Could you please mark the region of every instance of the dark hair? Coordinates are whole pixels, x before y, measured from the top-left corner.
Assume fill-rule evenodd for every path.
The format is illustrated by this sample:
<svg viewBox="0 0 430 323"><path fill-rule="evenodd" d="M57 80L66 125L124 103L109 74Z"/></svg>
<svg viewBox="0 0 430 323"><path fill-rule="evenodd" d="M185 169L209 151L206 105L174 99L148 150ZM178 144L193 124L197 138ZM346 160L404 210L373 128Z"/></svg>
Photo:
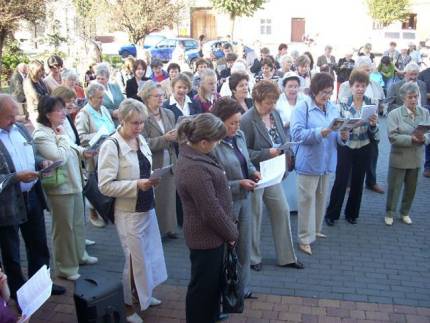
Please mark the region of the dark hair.
<svg viewBox="0 0 430 323"><path fill-rule="evenodd" d="M252 97L254 101L260 103L265 99L269 97L269 98L273 98L276 100L278 99L280 94L279 91L278 86L273 83L273 82L266 80L262 80L255 85L252 91Z"/></svg>
<svg viewBox="0 0 430 323"><path fill-rule="evenodd" d="M397 46L396 42L392 41L388 44L391 46Z"/></svg>
<svg viewBox="0 0 430 323"><path fill-rule="evenodd" d="M236 73L232 73L229 79L229 87L232 92L235 91L235 90L238 85L242 80L245 80L249 81L249 77L246 73L242 72L234 72Z"/></svg>
<svg viewBox="0 0 430 323"><path fill-rule="evenodd" d="M170 63L167 68L167 71L169 74L170 70L175 69L177 69L180 73L181 71L181 69L179 64L175 63Z"/></svg>
<svg viewBox="0 0 430 323"><path fill-rule="evenodd" d="M310 91L309 95L314 99L317 94L321 91L327 88L333 88L334 80L332 76L329 73L323 72L319 73L317 73L312 77L310 85Z"/></svg>
<svg viewBox="0 0 430 323"><path fill-rule="evenodd" d="M274 67L274 62L271 58L267 57L268 58L264 58L261 62L261 66L268 65L273 71Z"/></svg>
<svg viewBox="0 0 430 323"><path fill-rule="evenodd" d="M233 53L228 53L226 56L226 61L229 62L235 62L237 60L238 56L237 54Z"/></svg>
<svg viewBox="0 0 430 323"><path fill-rule="evenodd" d="M391 64L391 58L388 56L383 56L381 59L380 64L387 65Z"/></svg>
<svg viewBox="0 0 430 323"><path fill-rule="evenodd" d="M199 41L202 41L207 37L203 34L202 34L198 37Z"/></svg>
<svg viewBox="0 0 430 323"><path fill-rule="evenodd" d="M47 114L53 111L58 104L60 104L64 107L65 107L65 103L63 99L59 97L49 96L44 96L40 98L37 109L38 113L37 122L51 128L51 124L48 118L47 119Z"/></svg>
<svg viewBox="0 0 430 323"><path fill-rule="evenodd" d="M313 70L314 62L314 60L312 54L308 51L307 51L302 54L308 56L308 57L310 61L310 69Z"/></svg>
<svg viewBox="0 0 430 323"><path fill-rule="evenodd" d="M195 63L194 66L195 64L195 70L197 71L198 66L205 64L208 66L206 67L209 67L209 63L208 60L207 60L204 58L198 58Z"/></svg>
<svg viewBox="0 0 430 323"><path fill-rule="evenodd" d="M53 55L49 57L47 61L47 64L49 68L56 67L56 66L61 67L63 66L63 62L62 58L57 55Z"/></svg>
<svg viewBox="0 0 430 323"><path fill-rule="evenodd" d="M266 47L262 47L264 48L261 48L260 53L266 54L270 54L270 50Z"/></svg>
<svg viewBox="0 0 430 323"><path fill-rule="evenodd" d="M133 67L133 73L135 73L139 66L142 66L145 71L146 74L147 66L147 65L145 61L141 59L138 59L134 62Z"/></svg>
<svg viewBox="0 0 430 323"><path fill-rule="evenodd" d="M151 68L160 67L164 66L163 65L162 61L156 58L152 59L151 60L151 65L150 63Z"/></svg>
<svg viewBox="0 0 430 323"><path fill-rule="evenodd" d="M278 51L280 51L284 49L288 49L288 45L284 43L281 43L278 47Z"/></svg>
<svg viewBox="0 0 430 323"><path fill-rule="evenodd" d="M362 71L354 69L351 73L349 79L349 83L351 87L355 82L361 83L365 83L366 85L366 87L369 83L369 78L368 74Z"/></svg>
<svg viewBox="0 0 430 323"><path fill-rule="evenodd" d="M193 144L197 143L203 140L206 140L212 142L217 141L223 139L226 135L226 129L221 119L210 113L204 113L196 115L195 117L186 118L180 122L177 132L179 141L181 143L189 142Z"/></svg>
<svg viewBox="0 0 430 323"><path fill-rule="evenodd" d="M225 49L232 49L232 45L229 43L227 42L223 44L222 48Z"/></svg>
<svg viewBox="0 0 430 323"><path fill-rule="evenodd" d="M214 103L213 108L212 106L211 113L213 114L222 120L223 122L228 119L232 116L238 113L242 113L244 111L242 107L239 102L231 98L227 97L222 97Z"/></svg>

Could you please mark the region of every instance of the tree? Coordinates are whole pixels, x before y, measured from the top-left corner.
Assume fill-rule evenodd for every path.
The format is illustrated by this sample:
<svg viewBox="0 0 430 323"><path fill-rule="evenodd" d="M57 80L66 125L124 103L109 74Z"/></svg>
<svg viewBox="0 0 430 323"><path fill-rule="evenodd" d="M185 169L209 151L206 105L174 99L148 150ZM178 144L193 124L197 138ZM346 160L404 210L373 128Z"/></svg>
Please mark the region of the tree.
<svg viewBox="0 0 430 323"><path fill-rule="evenodd" d="M27 20L35 23L36 22L44 18L45 14L45 8L46 0L0 0L0 74L1 76L3 50L7 37L14 34L13 33L18 28L20 20Z"/></svg>
<svg viewBox="0 0 430 323"><path fill-rule="evenodd" d="M396 21L403 21L407 16L409 12L409 0L367 0L367 4L369 9L369 13L372 18L376 21L381 23L386 26Z"/></svg>
<svg viewBox="0 0 430 323"><path fill-rule="evenodd" d="M106 5L108 5L109 12L112 20L118 29L122 30L128 33L130 40L134 43L142 43L147 35L153 32L158 31L166 27L172 27L175 22L177 22L180 16L180 11L183 6L181 2L168 0L105 0Z"/></svg>
<svg viewBox="0 0 430 323"><path fill-rule="evenodd" d="M213 5L217 8L227 12L229 14L232 21L231 30L231 37L233 38L234 34L234 30L235 22L236 17L248 16L252 16L256 11L263 8L263 4L267 1L265 0L212 0Z"/></svg>

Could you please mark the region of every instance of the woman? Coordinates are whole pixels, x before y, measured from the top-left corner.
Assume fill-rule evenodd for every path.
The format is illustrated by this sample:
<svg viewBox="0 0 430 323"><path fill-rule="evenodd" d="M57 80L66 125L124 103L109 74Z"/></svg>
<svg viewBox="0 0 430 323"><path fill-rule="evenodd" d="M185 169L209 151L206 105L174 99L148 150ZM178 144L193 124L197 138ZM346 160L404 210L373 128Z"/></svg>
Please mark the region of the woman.
<svg viewBox="0 0 430 323"><path fill-rule="evenodd" d="M170 165L174 165L177 159L174 144L176 140L175 117L172 111L162 108L163 98L163 94L161 86L152 81L148 81L143 87L139 94L141 98L148 110L148 117L145 121L143 135L147 141L152 154L153 164L154 169L162 168ZM177 228L176 209L176 190L174 182L173 170L161 178L160 183L155 189L155 206L158 223L162 237L173 239L177 238L176 232Z"/></svg>
<svg viewBox="0 0 430 323"><path fill-rule="evenodd" d="M133 67L133 73L134 77L127 80L125 90L127 98L133 98L138 100L141 101L141 99L138 95L138 93L142 88L145 83L148 79L145 76L147 68L146 62L140 59L139 59L134 62Z"/></svg>
<svg viewBox="0 0 430 323"><path fill-rule="evenodd" d="M152 60L151 58L151 63L150 65L152 73L151 77L152 81L153 81L159 84L161 82L169 77L168 73L164 70L163 69L163 64L161 60L153 58Z"/></svg>
<svg viewBox="0 0 430 323"><path fill-rule="evenodd" d="M384 93L386 94L388 90L395 81L394 79L395 77L395 66L389 56L383 56L377 69L380 74L382 75L383 81L383 85Z"/></svg>
<svg viewBox="0 0 430 323"><path fill-rule="evenodd" d="M27 107L28 117L34 126L38 115L37 109L40 98L44 96L49 95L48 89L43 81L45 73L43 62L36 60L32 60L28 65L28 73L27 78L24 79L23 84L23 88L26 100Z"/></svg>
<svg viewBox="0 0 430 323"><path fill-rule="evenodd" d="M250 280L250 264L252 224L251 219L251 202L249 193L255 189L256 183L261 177L260 173L256 170L249 158L246 142L243 132L239 130L240 121L242 109L238 102L229 98L222 98L213 106L212 113L223 121L227 131L226 135L217 146L214 151L215 155L224 168L229 184L233 201L233 217L238 222L239 238L237 246L238 256L241 267L241 280L245 289L245 298L249 298L252 293L249 286Z"/></svg>
<svg viewBox="0 0 430 323"><path fill-rule="evenodd" d="M173 79L171 83L173 92L169 99L163 102L163 108L170 110L174 113L175 117L175 122L177 122L178 118L182 116L187 116L197 114L202 112L200 107L187 95L191 88L191 81L187 76L182 73L180 73L177 77Z"/></svg>
<svg viewBox="0 0 430 323"><path fill-rule="evenodd" d="M168 78L162 81L160 84L164 92L164 98L167 99L172 95L172 86L171 84L172 80L178 76L180 72L180 67L178 64L174 63L170 63L167 68Z"/></svg>
<svg viewBox="0 0 430 323"><path fill-rule="evenodd" d="M200 73L200 77L201 77L197 95L194 96L194 100L202 112L209 112L213 105L221 96L216 92L217 81L217 77L215 71L210 69L206 69Z"/></svg>
<svg viewBox="0 0 430 323"><path fill-rule="evenodd" d="M66 119L64 123L64 129L66 133L74 144L80 146L80 140L79 135L74 123L74 119L78 111L76 103L76 95L74 91L64 86L58 86L52 93L53 96L61 98L64 102L66 111Z"/></svg>
<svg viewBox="0 0 430 323"><path fill-rule="evenodd" d="M154 195L153 190L158 181L149 179L152 167L151 152L144 138L140 135L143 131L145 114L143 103L133 99L126 99L120 104L119 113L121 123L114 135L103 143L101 148L98 169L100 191L107 196L115 197L115 208L114 213L115 223L123 250L125 258L123 277L124 301L127 307L127 322L144 322L132 308L133 296L138 300L141 310L145 310L150 306L160 305L161 301L152 297L153 289L167 279L167 274L163 251L154 206Z"/></svg>
<svg viewBox="0 0 430 323"><path fill-rule="evenodd" d="M310 58L306 55L302 55L297 58L296 63L296 71L298 75L300 78L300 92L307 95L309 94L309 91L311 79L310 66L311 62Z"/></svg>
<svg viewBox="0 0 430 323"><path fill-rule="evenodd" d="M290 125L291 115L297 103L305 99L303 94L299 93L300 83L300 79L295 72L289 72L284 75L281 84L283 90L276 104L276 108L281 118L286 135L290 138ZM295 171L291 171L288 175L287 179L283 181L283 186L291 213L297 213L298 208L297 205L297 192L296 188L297 176ZM296 147L292 147L294 153Z"/></svg>
<svg viewBox="0 0 430 323"><path fill-rule="evenodd" d="M81 164L81 158L91 158L95 155L72 142L64 129L64 123L66 119L65 104L61 98L45 96L41 100L38 107L39 113L37 126L33 134L33 138L38 154L47 160L64 162L54 173L58 175L61 171L65 177L64 182L56 182L48 186L43 184L43 176L42 181L48 200L52 217L53 247L54 262L57 275L68 280L76 281L79 277L79 264L96 264L98 259L87 254L85 246L84 201L82 197L83 181Z"/></svg>
<svg viewBox="0 0 430 323"><path fill-rule="evenodd" d="M77 74L71 70L64 70L61 75L62 81L62 86L64 86L74 91L76 96L78 106L82 108L86 101L84 89L79 85Z"/></svg>
<svg viewBox="0 0 430 323"><path fill-rule="evenodd" d="M178 137L181 143L175 179L177 189L183 204L184 216L184 223L183 227L186 244L190 250L191 270L191 279L188 287L186 299L186 323L215 323L219 313L221 288L220 290L225 242L233 246L238 237L238 231L232 215L232 199L224 169L220 163L210 154L220 140L226 136L226 130L222 121L213 115L205 113L192 118L188 118L182 121L178 129Z"/></svg>
<svg viewBox="0 0 430 323"><path fill-rule="evenodd" d="M277 149L288 140L283 129L282 122L278 113L275 109L275 104L279 96L278 86L270 81L263 80L257 83L253 90L252 95L254 102L254 107L247 111L242 117L240 126L245 135L250 158L257 170L259 170L261 162L283 154L283 150ZM277 265L283 267L290 267L298 269L304 268L302 263L297 260L293 245L290 224L290 216L289 207L280 183L269 187L257 190L251 195L252 205L252 215L253 227L251 261L251 268L257 271L262 270L262 256L260 246L260 241L263 207L263 202L268 209L268 213L271 219L272 230L277 257Z"/></svg>
<svg viewBox="0 0 430 323"><path fill-rule="evenodd" d="M310 87L310 102L304 100L297 105L292 114L291 127L292 141L301 142L296 152L295 168L297 173L298 217L298 232L300 249L308 254L312 253L310 245L317 237L322 238L327 237L321 232L324 213L325 212L329 181L329 174L335 172L337 160L337 144L343 145L348 138L348 132L339 133L331 130L329 126L333 119L340 117L338 110L329 100L333 92L334 79L327 73L317 73L312 79Z"/></svg>
<svg viewBox="0 0 430 323"><path fill-rule="evenodd" d="M348 222L355 225L359 216L365 174L370 158L370 140L375 138L378 134L377 119L376 113L359 126L351 130L349 140L346 145L338 146L337 151L337 158L336 175L325 217L326 224L333 227L335 220L339 219L349 180L351 177L350 186L350 190L346 206L344 210L345 217ZM370 99L364 95L369 82L369 77L365 72L354 70L351 74L349 81L351 88L352 95L346 104L340 104L339 108L341 117L346 119L361 118L363 106L372 104Z"/></svg>
<svg viewBox="0 0 430 323"><path fill-rule="evenodd" d="M135 58L131 56L125 58L122 66L120 70L116 73L115 78L117 83L121 90L124 96L125 94L126 96L126 87L127 81L133 78L134 76L134 68Z"/></svg>
<svg viewBox="0 0 430 323"><path fill-rule="evenodd" d="M263 58L261 62L261 72L255 77L255 81L256 83L262 80L268 80L277 83L279 79L279 77L276 73L274 61L270 58Z"/></svg>
<svg viewBox="0 0 430 323"><path fill-rule="evenodd" d="M414 130L420 124L429 124L430 120L429 111L418 105L418 97L420 92L416 83L408 82L401 86L399 91L404 103L403 106L393 110L388 114L387 125L388 134L391 145L388 174L388 189L386 207L385 224L391 226L393 223L393 218L396 212L402 189L403 191L401 200L400 215L404 224L413 224L410 215L410 210L415 194L416 188L424 151L424 145L430 144L430 133L425 134Z"/></svg>
<svg viewBox="0 0 430 323"><path fill-rule="evenodd" d="M242 113L244 113L251 108L252 108L253 104L252 99L248 97L249 95L249 78L247 74L243 72L236 72L230 76L228 81L230 89L232 93L232 98L238 102L242 108Z"/></svg>
<svg viewBox="0 0 430 323"><path fill-rule="evenodd" d="M344 82L348 80L351 73L354 68L355 61L352 58L353 54L352 51L348 51L343 58L340 59L338 63L336 68L337 80L337 84L336 92L338 95L339 91L340 85Z"/></svg>
<svg viewBox="0 0 430 323"><path fill-rule="evenodd" d="M51 94L54 89L62 84L62 79L61 72L63 68L63 62L62 58L56 55L52 55L54 56L49 57L47 61L47 64L49 68L50 72L47 77L44 78L44 82L48 90Z"/></svg>
<svg viewBox="0 0 430 323"><path fill-rule="evenodd" d="M281 73L283 73L284 74L289 72L292 71L293 63L294 63L292 58L291 57L287 55L284 55L280 57Z"/></svg>

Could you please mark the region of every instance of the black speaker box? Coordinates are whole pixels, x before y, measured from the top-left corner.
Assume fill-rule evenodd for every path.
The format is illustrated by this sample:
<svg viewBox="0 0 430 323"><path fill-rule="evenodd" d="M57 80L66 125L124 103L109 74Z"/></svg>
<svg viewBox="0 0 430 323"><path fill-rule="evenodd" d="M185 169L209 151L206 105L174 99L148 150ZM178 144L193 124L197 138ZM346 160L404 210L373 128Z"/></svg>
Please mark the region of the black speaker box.
<svg viewBox="0 0 430 323"><path fill-rule="evenodd" d="M123 296L123 291L121 281L119 275L115 275L104 273L98 273L97 275L82 277L75 282L74 300L75 304L78 321L80 323L125 323L125 312Z"/></svg>

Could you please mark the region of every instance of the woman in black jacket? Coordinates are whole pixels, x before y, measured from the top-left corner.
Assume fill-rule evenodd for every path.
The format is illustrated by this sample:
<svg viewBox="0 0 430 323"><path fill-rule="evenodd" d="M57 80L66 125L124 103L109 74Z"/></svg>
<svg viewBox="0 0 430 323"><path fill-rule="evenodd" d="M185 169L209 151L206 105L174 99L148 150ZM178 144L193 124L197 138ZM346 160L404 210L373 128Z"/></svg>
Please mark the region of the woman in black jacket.
<svg viewBox="0 0 430 323"><path fill-rule="evenodd" d="M126 94L127 98L133 98L138 100L141 101L141 98L137 95L140 90L143 86L143 84L149 79L145 77L147 69L147 65L144 60L139 59L137 60L136 60L133 66L133 71L134 77L130 79L126 82Z"/></svg>

